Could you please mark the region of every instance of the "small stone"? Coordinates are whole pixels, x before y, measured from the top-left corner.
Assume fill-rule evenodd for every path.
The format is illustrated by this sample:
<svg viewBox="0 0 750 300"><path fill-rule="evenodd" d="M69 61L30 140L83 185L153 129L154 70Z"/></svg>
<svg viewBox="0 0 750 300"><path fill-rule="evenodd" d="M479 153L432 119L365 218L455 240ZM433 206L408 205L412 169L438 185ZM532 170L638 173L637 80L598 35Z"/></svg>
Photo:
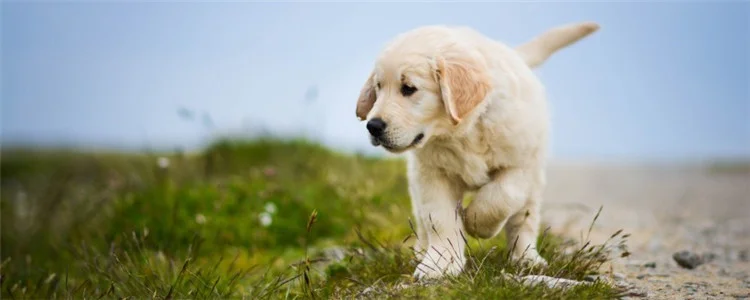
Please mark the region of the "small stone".
<svg viewBox="0 0 750 300"><path fill-rule="evenodd" d="M649 276L647 275L649 274L640 274L635 277L638 279L643 279Z"/></svg>
<svg viewBox="0 0 750 300"><path fill-rule="evenodd" d="M649 263L645 263L643 266L647 268L655 268L656 266L656 262L647 262Z"/></svg>
<svg viewBox="0 0 750 300"><path fill-rule="evenodd" d="M704 262L710 262L718 258L718 257L719 256L714 253L708 252L710 253L705 253L703 254L703 258Z"/></svg>
<svg viewBox="0 0 750 300"><path fill-rule="evenodd" d="M584 277L584 281L591 282L602 281L606 282L607 281L607 277L606 276L598 275L588 275Z"/></svg>
<svg viewBox="0 0 750 300"><path fill-rule="evenodd" d="M738 254L738 259L743 262L747 262L750 261L750 251L746 250L740 250Z"/></svg>
<svg viewBox="0 0 750 300"><path fill-rule="evenodd" d="M697 284L690 282L686 282L681 288L689 293L693 293L697 292Z"/></svg>
<svg viewBox="0 0 750 300"><path fill-rule="evenodd" d="M614 279L618 281L621 281L625 279L625 275L620 273L614 273L613 276Z"/></svg>
<svg viewBox="0 0 750 300"><path fill-rule="evenodd" d="M632 288L626 292L628 296L635 297L648 297L648 292L645 290L644 289Z"/></svg>
<svg viewBox="0 0 750 300"><path fill-rule="evenodd" d="M684 251L677 252L673 254L673 258L677 263L680 266L687 269L693 269L706 262L703 257L686 250L682 250Z"/></svg>
<svg viewBox="0 0 750 300"><path fill-rule="evenodd" d="M589 283L580 281L573 280L562 278L558 278L541 275L529 275L521 278L522 282L527 285L531 285L544 284L551 288L563 288L563 289Z"/></svg>

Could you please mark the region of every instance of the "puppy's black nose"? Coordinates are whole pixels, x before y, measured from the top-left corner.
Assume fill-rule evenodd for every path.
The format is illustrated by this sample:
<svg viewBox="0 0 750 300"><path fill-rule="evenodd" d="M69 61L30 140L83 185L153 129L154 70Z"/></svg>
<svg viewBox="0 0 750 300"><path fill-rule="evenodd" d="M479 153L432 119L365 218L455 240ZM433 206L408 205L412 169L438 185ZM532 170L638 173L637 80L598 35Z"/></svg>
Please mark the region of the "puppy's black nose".
<svg viewBox="0 0 750 300"><path fill-rule="evenodd" d="M380 137L383 133L387 125L381 118L374 118L369 121L368 122L366 126L371 135L375 137Z"/></svg>

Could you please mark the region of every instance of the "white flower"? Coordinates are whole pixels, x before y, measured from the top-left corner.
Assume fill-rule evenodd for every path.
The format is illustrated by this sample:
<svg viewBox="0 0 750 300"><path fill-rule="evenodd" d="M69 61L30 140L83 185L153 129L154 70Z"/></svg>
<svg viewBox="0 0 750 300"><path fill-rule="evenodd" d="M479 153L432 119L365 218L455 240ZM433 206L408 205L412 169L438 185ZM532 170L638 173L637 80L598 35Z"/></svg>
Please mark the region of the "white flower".
<svg viewBox="0 0 750 300"><path fill-rule="evenodd" d="M268 227L272 222L272 218L270 214L266 212L262 212L261 214L260 212L259 218L260 222L263 227Z"/></svg>
<svg viewBox="0 0 750 300"><path fill-rule="evenodd" d="M197 214L195 217L196 223L200 224L204 224L206 222L206 218L205 216L201 214Z"/></svg>
<svg viewBox="0 0 750 300"><path fill-rule="evenodd" d="M159 157L157 161L158 166L163 169L165 169L169 167L170 162L168 158L166 157Z"/></svg>
<svg viewBox="0 0 750 300"><path fill-rule="evenodd" d="M165 261L167 260L165 255L162 251L158 251L156 255L156 257L159 261L163 262L167 262Z"/></svg>
<svg viewBox="0 0 750 300"><path fill-rule="evenodd" d="M270 202L266 203L264 208L266 212L267 212L270 214L275 214L277 210L276 206L273 202Z"/></svg>

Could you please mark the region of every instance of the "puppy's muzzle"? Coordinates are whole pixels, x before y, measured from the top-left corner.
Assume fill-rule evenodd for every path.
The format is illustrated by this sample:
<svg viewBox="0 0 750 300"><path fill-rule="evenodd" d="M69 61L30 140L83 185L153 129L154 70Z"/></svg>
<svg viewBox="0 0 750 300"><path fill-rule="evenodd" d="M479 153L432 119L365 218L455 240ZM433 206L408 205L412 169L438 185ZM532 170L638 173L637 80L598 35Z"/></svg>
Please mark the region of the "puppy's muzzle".
<svg viewBox="0 0 750 300"><path fill-rule="evenodd" d="M384 133L387 126L387 124L380 118L372 118L366 125L367 129L372 136L378 139L382 137Z"/></svg>

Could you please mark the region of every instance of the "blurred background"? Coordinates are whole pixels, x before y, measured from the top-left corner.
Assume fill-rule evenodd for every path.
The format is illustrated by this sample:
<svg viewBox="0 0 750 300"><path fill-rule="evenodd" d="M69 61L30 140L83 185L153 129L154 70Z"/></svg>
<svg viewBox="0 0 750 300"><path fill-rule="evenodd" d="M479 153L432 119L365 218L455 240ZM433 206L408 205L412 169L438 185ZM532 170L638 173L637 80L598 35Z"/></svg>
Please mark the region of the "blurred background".
<svg viewBox="0 0 750 300"><path fill-rule="evenodd" d="M744 159L750 157L749 51L748 4L742 2L576 3L213 3L36 2L10 1L3 4L2 37L2 116L3 144L58 145L136 150L151 147L157 149L198 148L213 134L241 134L265 129L280 135L307 134L329 146L349 151L383 152L370 146L362 124L353 116L356 97L379 51L395 34L426 24L466 25L515 46L556 25L589 19L601 23L601 31L558 53L537 72L547 86L554 115L552 158L614 161Z"/></svg>
<svg viewBox="0 0 750 300"><path fill-rule="evenodd" d="M582 210L588 215L604 204L604 226L642 230L679 224L688 218L719 220L750 217L750 5L746 2L532 2L462 3L212 2L2 1L2 247L4 296L14 282L55 282L54 273L82 262L70 275L107 291L111 272L86 253L141 249L142 255L176 261L197 255L192 247L197 239L209 241L198 253L210 259L237 256L241 266L273 263L278 267L300 257L308 244L322 249L358 240L353 227L373 228L373 236L399 242L408 232L409 203L401 162L378 159L389 154L370 145L364 125L355 116L356 99L380 49L395 35L425 24L466 25L510 45L517 45L552 27L572 22L596 21L601 30L556 54L536 71L546 86L553 116L550 174L545 222L558 229L574 214L560 207ZM131 274L158 267L133 262L122 268L120 289L136 292L141 287ZM308 238L305 225L312 210L318 210L323 230ZM45 295L59 290L29 284ZM172 289L153 279L154 290ZM169 283L174 274L167 271L158 277ZM653 231L640 239L652 241ZM657 234L674 235L668 228ZM644 241L644 250L655 248ZM129 245L131 234L137 245Z"/></svg>

